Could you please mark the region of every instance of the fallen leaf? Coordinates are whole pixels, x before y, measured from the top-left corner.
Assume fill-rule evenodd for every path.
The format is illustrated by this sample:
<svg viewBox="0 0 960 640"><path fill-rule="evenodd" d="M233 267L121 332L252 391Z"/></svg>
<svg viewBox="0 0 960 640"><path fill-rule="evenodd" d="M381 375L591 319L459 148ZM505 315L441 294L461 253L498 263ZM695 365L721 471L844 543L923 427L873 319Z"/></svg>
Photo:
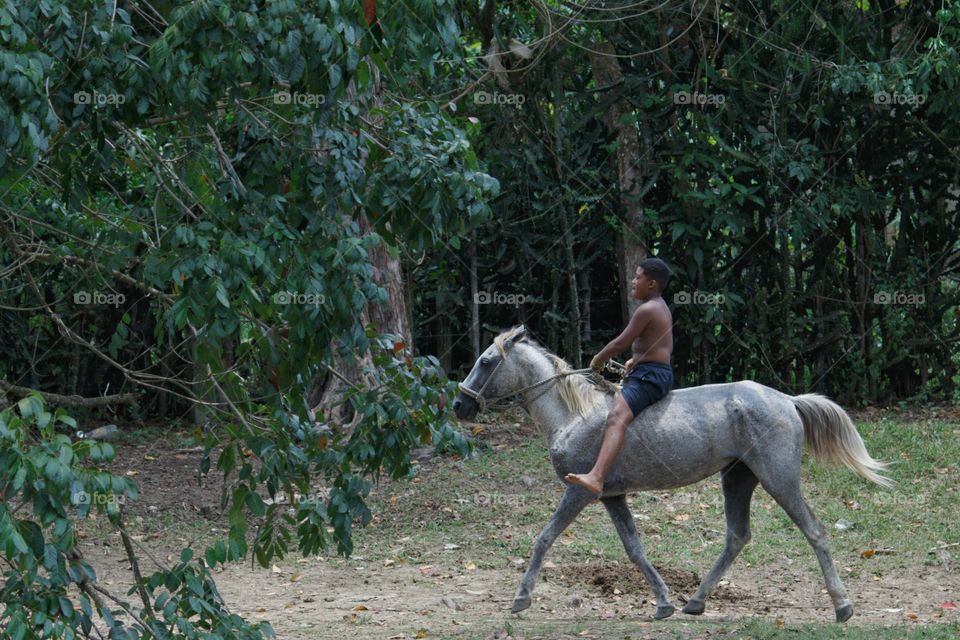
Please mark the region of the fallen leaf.
<svg viewBox="0 0 960 640"><path fill-rule="evenodd" d="M912 620L917 620L918 618L918 614L914 612L908 612L903 616L906 618Z"/></svg>
<svg viewBox="0 0 960 640"><path fill-rule="evenodd" d="M361 604L357 605L350 610L354 611L368 611L369 609L365 606Z"/></svg>
<svg viewBox="0 0 960 640"><path fill-rule="evenodd" d="M419 639L421 638L425 638L427 635L428 631L424 628L419 628L421 629L418 629L414 637Z"/></svg>
<svg viewBox="0 0 960 640"><path fill-rule="evenodd" d="M476 565L471 561L468 561L465 565L465 569L469 571L472 571L476 569Z"/></svg>
<svg viewBox="0 0 960 640"><path fill-rule="evenodd" d="M420 566L419 569L421 575L426 576L430 575L433 569L431 565Z"/></svg>
<svg viewBox="0 0 960 640"><path fill-rule="evenodd" d="M957 606L954 602L950 601L939 603L938 607L944 609L952 610L956 610Z"/></svg>
<svg viewBox="0 0 960 640"><path fill-rule="evenodd" d="M863 551L860 553L861 558L869 558L875 555L877 552L873 549L868 549Z"/></svg>
<svg viewBox="0 0 960 640"><path fill-rule="evenodd" d="M290 577L290 582L297 582L301 577L301 573L298 571L293 573Z"/></svg>
<svg viewBox="0 0 960 640"><path fill-rule="evenodd" d="M144 455L143 458L146 461L156 461L158 458L154 456L150 455Z"/></svg>
<svg viewBox="0 0 960 640"><path fill-rule="evenodd" d="M125 475L130 476L134 476L139 475L139 471L137 470L128 470Z"/></svg>
<svg viewBox="0 0 960 640"><path fill-rule="evenodd" d="M276 574L280 574L283 572L282 571L278 566L274 564L271 568L272 573Z"/></svg>

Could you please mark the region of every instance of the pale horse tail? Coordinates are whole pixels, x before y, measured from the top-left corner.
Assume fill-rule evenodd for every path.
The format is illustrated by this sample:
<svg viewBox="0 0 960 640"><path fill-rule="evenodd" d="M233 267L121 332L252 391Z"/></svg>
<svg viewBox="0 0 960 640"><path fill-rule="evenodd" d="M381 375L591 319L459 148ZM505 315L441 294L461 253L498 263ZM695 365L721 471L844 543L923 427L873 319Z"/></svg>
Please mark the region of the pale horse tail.
<svg viewBox="0 0 960 640"><path fill-rule="evenodd" d="M862 439L849 416L839 405L819 394L804 394L791 397L802 421L806 442L816 459L832 463L841 463L862 477L879 485L890 488L895 482L883 474L890 464L879 461L870 456Z"/></svg>

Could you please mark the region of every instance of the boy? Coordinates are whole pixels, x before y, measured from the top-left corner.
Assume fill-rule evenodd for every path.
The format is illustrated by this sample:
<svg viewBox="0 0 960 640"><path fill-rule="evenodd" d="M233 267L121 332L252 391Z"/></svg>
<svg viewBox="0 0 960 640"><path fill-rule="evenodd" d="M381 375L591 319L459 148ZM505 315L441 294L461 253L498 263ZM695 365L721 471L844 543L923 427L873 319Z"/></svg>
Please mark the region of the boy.
<svg viewBox="0 0 960 640"><path fill-rule="evenodd" d="M673 346L672 331L672 315L661 295L671 275L668 266L659 258L648 258L641 262L631 283L633 297L642 301L624 331L606 346L591 360L590 367L599 371L610 358L632 346L632 356L626 363L622 388L616 395L613 408L608 415L601 448L593 469L587 474L567 474L564 480L581 485L599 496L602 492L605 477L620 449L626 427L641 410L665 396L673 387L673 371L669 361Z"/></svg>

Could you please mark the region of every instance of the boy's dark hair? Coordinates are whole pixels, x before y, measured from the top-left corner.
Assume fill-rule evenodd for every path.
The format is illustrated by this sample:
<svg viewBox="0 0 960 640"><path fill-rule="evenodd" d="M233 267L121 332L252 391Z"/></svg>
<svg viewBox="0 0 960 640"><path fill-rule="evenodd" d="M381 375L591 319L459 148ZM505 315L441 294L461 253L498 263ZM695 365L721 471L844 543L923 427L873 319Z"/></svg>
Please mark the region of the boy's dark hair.
<svg viewBox="0 0 960 640"><path fill-rule="evenodd" d="M659 287L662 292L666 287L672 274L669 268L665 262L658 258L647 258L640 263L639 266L648 278L656 281Z"/></svg>

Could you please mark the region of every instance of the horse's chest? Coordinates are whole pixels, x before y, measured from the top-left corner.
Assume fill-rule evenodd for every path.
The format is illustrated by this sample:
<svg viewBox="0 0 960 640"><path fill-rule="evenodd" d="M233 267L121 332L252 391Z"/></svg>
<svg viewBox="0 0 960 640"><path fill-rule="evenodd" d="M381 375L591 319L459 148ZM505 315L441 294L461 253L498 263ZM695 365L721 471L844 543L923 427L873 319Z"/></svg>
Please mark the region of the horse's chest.
<svg viewBox="0 0 960 640"><path fill-rule="evenodd" d="M585 473L591 469L596 457L599 445L599 437L591 437L591 434L581 429L559 434L549 449L550 460L557 473L562 476L568 473Z"/></svg>

